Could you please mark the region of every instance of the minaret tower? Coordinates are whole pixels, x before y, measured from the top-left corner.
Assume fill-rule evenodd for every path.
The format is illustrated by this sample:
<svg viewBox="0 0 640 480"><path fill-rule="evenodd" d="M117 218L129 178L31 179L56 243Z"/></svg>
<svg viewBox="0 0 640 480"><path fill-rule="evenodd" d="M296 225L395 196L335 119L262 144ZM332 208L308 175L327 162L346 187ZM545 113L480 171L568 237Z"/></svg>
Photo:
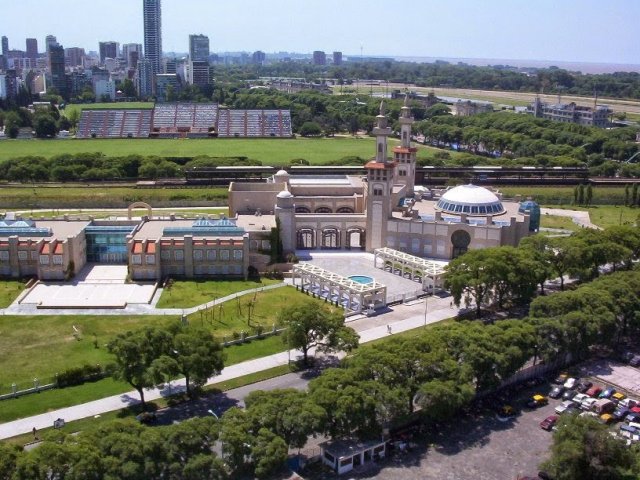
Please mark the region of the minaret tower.
<svg viewBox="0 0 640 480"><path fill-rule="evenodd" d="M392 199L392 192L396 164L387 157L387 139L392 133L385 115L384 100L380 106L380 112L376 119L376 126L372 131L376 138L376 154L375 159L368 162L365 166L367 173L367 197L366 204L367 212L366 250L371 251L386 245L387 229L387 223L392 213L393 206Z"/></svg>
<svg viewBox="0 0 640 480"><path fill-rule="evenodd" d="M395 183L406 185L405 196L412 197L414 193L416 166L416 158L417 148L411 146L411 131L414 119L411 115L411 110L408 104L409 100L408 94L405 97L404 104L401 110L399 121L401 128L401 145L393 148L394 160L398 165Z"/></svg>

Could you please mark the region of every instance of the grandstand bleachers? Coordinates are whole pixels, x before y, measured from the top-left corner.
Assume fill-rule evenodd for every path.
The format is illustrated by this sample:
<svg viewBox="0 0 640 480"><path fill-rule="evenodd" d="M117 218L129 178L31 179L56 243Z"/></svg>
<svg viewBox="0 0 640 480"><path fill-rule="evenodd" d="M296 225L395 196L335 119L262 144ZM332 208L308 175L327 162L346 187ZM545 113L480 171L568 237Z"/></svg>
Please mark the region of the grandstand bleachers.
<svg viewBox="0 0 640 480"><path fill-rule="evenodd" d="M217 104L209 103L161 103L155 105L154 110L132 110L124 109L102 110L83 110L76 134L76 138L146 138L150 136L164 138L187 137L207 137L212 134L222 137L292 137L290 110L239 110L219 109Z"/></svg>

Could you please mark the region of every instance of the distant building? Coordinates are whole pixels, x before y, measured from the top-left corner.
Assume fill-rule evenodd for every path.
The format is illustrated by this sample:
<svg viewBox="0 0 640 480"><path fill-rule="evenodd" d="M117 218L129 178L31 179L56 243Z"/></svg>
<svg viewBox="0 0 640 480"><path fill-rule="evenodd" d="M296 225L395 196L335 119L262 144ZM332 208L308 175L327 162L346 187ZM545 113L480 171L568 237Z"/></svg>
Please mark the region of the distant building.
<svg viewBox="0 0 640 480"><path fill-rule="evenodd" d="M189 35L189 57L191 61L204 61L208 62L209 58L209 52L210 48L209 43L209 38L203 34L198 35L192 34L194 35Z"/></svg>
<svg viewBox="0 0 640 480"><path fill-rule="evenodd" d="M28 58L32 60L35 65L35 62L38 57L38 43L36 38L27 38L26 41L26 54Z"/></svg>
<svg viewBox="0 0 640 480"><path fill-rule="evenodd" d="M256 65L261 65L265 62L266 58L266 54L264 52L260 51L255 51L252 55L252 63Z"/></svg>
<svg viewBox="0 0 640 480"><path fill-rule="evenodd" d="M338 51L334 51L336 52L333 52L333 64L337 66L342 65L343 63L343 58L342 52Z"/></svg>
<svg viewBox="0 0 640 480"><path fill-rule="evenodd" d="M527 108L527 113L534 115L537 118L543 118L559 122L572 123L603 128L607 126L609 122L608 118L613 112L607 105L597 105L597 99L593 107L579 106L573 102L566 104L551 104L542 102L539 97Z"/></svg>
<svg viewBox="0 0 640 480"><path fill-rule="evenodd" d="M139 60L143 55L142 44L130 43L128 44L124 44L122 47L123 58L126 60L128 68L135 69Z"/></svg>
<svg viewBox="0 0 640 480"><path fill-rule="evenodd" d="M267 83L269 87L287 93L296 93L305 90L312 90L325 93L331 93L331 89L324 83L313 83L295 79L288 79L283 79L273 80Z"/></svg>
<svg viewBox="0 0 640 480"><path fill-rule="evenodd" d="M7 69L4 75L4 79L3 83L5 88L4 91L4 99L6 99L8 103L14 103L17 101L18 85L18 81L17 72L13 69Z"/></svg>
<svg viewBox="0 0 640 480"><path fill-rule="evenodd" d="M163 62L163 71L159 73L172 74L176 74L177 72L177 62L175 58L164 58L162 64Z"/></svg>
<svg viewBox="0 0 640 480"><path fill-rule="evenodd" d="M493 104L489 102L471 101L470 100L464 101L459 99L454 105L454 115L459 116L470 116L482 113L488 113L493 112Z"/></svg>
<svg viewBox="0 0 640 480"><path fill-rule="evenodd" d="M172 89L174 93L178 93L180 89L180 85L178 75L174 73L172 74L160 74L156 75L156 96L158 101L163 102L169 101L168 96L170 89Z"/></svg>
<svg viewBox="0 0 640 480"><path fill-rule="evenodd" d="M65 99L68 99L67 79L65 69L65 54L63 46L59 44L53 44L49 46L48 52L51 80L51 86L55 88L59 94Z"/></svg>
<svg viewBox="0 0 640 480"><path fill-rule="evenodd" d="M85 51L84 48L76 47L65 48L65 52L66 62L67 66L71 68L84 66Z"/></svg>
<svg viewBox="0 0 640 480"><path fill-rule="evenodd" d="M143 13L145 58L151 62L153 74L160 74L162 71L161 67L162 51L161 16L161 0L143 0Z"/></svg>
<svg viewBox="0 0 640 480"><path fill-rule="evenodd" d="M104 64L107 58L115 59L118 55L118 43L113 41L108 41L104 42L99 42L99 49L100 63Z"/></svg>
<svg viewBox="0 0 640 480"><path fill-rule="evenodd" d="M87 87L93 90L91 80L88 75L84 72L80 71L72 71L68 77L69 81L70 97L80 96ZM34 90L37 91L43 91L41 90Z"/></svg>
<svg viewBox="0 0 640 480"><path fill-rule="evenodd" d="M138 95L143 98L148 98L152 96L154 91L154 81L153 66L150 60L143 58L138 61L138 65L136 73L136 82Z"/></svg>
<svg viewBox="0 0 640 480"><path fill-rule="evenodd" d="M2 58L0 62L0 69L5 70L8 68L8 39L5 35L1 37Z"/></svg>
<svg viewBox="0 0 640 480"><path fill-rule="evenodd" d="M53 45L57 44L57 39L55 36L51 35L47 35L45 38L45 43L46 51L48 52L50 47Z"/></svg>
<svg viewBox="0 0 640 480"><path fill-rule="evenodd" d="M188 72L187 81L189 84L196 85L200 87L207 86L210 82L209 65L208 61L190 61L188 64Z"/></svg>
<svg viewBox="0 0 640 480"><path fill-rule="evenodd" d="M112 80L100 80L95 83L95 95L97 101L101 101L108 98L110 102L115 100L116 96L115 82Z"/></svg>
<svg viewBox="0 0 640 480"><path fill-rule="evenodd" d="M313 54L313 64L316 65L326 65L326 55L324 51L314 51Z"/></svg>

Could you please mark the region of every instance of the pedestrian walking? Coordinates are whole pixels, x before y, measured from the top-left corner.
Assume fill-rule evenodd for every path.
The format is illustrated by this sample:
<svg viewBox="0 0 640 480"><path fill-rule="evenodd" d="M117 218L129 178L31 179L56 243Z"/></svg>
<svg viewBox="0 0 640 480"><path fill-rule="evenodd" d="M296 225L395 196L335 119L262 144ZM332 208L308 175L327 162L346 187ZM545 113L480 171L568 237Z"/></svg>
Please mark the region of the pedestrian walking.
<svg viewBox="0 0 640 480"><path fill-rule="evenodd" d="M391 334L392 332L391 326L389 325L387 325L387 328L388 334Z"/></svg>

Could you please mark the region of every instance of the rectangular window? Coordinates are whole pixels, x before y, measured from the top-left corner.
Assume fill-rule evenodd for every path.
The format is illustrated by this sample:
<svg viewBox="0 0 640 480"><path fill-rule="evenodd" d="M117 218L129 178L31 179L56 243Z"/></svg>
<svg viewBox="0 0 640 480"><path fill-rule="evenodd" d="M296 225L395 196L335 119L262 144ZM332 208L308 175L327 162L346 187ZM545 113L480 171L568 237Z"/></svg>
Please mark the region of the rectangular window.
<svg viewBox="0 0 640 480"><path fill-rule="evenodd" d="M440 239L438 240L437 241L437 253L440 254L444 254L445 250L445 241Z"/></svg>
<svg viewBox="0 0 640 480"><path fill-rule="evenodd" d="M131 256L131 263L135 265L140 265L141 263L141 255L137 254Z"/></svg>
<svg viewBox="0 0 640 480"><path fill-rule="evenodd" d="M147 255L146 254L145 259L146 264L155 264L155 255Z"/></svg>
<svg viewBox="0 0 640 480"><path fill-rule="evenodd" d="M176 262L177 261L183 261L184 259L184 250L180 249L176 249L174 254Z"/></svg>
<svg viewBox="0 0 640 480"><path fill-rule="evenodd" d="M63 261L63 259L62 255L54 255L53 258L53 264L56 265L62 265Z"/></svg>
<svg viewBox="0 0 640 480"><path fill-rule="evenodd" d="M221 250L220 252L220 256L221 260L226 261L230 260L229 259L229 250Z"/></svg>
<svg viewBox="0 0 640 480"><path fill-rule="evenodd" d="M259 242L256 240L252 240L250 243L250 249L251 251L255 251L258 250Z"/></svg>
<svg viewBox="0 0 640 480"><path fill-rule="evenodd" d="M172 253L168 250L162 250L161 253L161 260L165 261L169 261L170 259L170 253Z"/></svg>
<svg viewBox="0 0 640 480"><path fill-rule="evenodd" d="M39 259L39 263L42 265L49 265L49 259L48 255L40 255Z"/></svg>
<svg viewBox="0 0 640 480"><path fill-rule="evenodd" d="M233 253L234 260L239 261L243 259L243 251L241 250L234 250Z"/></svg>
<svg viewBox="0 0 640 480"><path fill-rule="evenodd" d="M18 251L18 259L23 261L28 259L28 252L26 251Z"/></svg>
<svg viewBox="0 0 640 480"><path fill-rule="evenodd" d="M197 261L201 261L203 258L203 251L201 250L194 250L193 253L193 259Z"/></svg>
<svg viewBox="0 0 640 480"><path fill-rule="evenodd" d="M423 254L426 255L430 255L432 252L432 242L430 238L425 238L424 241L423 250Z"/></svg>
<svg viewBox="0 0 640 480"><path fill-rule="evenodd" d="M412 240L412 244L411 249L413 253L419 253L420 247L420 239L418 238L413 238Z"/></svg>
<svg viewBox="0 0 640 480"><path fill-rule="evenodd" d="M229 272L229 265L225 265L227 264L223 265L222 265L221 269L221 273L225 275L227 275Z"/></svg>
<svg viewBox="0 0 640 480"><path fill-rule="evenodd" d="M217 275L218 271L217 267L216 265L212 265L208 267L208 271L209 275Z"/></svg>
<svg viewBox="0 0 640 480"><path fill-rule="evenodd" d="M207 260L212 261L216 260L217 256L217 251L213 249L209 249L211 250L207 250Z"/></svg>
<svg viewBox="0 0 640 480"><path fill-rule="evenodd" d="M9 253L10 252L2 250L4 251L0 251L0 261L1 261L5 262L9 260Z"/></svg>
<svg viewBox="0 0 640 480"><path fill-rule="evenodd" d="M37 260L38 258L38 252L36 250L32 250L31 253L31 260Z"/></svg>
<svg viewBox="0 0 640 480"><path fill-rule="evenodd" d="M271 249L271 245L269 240L262 240L261 245L261 249L267 251Z"/></svg>

